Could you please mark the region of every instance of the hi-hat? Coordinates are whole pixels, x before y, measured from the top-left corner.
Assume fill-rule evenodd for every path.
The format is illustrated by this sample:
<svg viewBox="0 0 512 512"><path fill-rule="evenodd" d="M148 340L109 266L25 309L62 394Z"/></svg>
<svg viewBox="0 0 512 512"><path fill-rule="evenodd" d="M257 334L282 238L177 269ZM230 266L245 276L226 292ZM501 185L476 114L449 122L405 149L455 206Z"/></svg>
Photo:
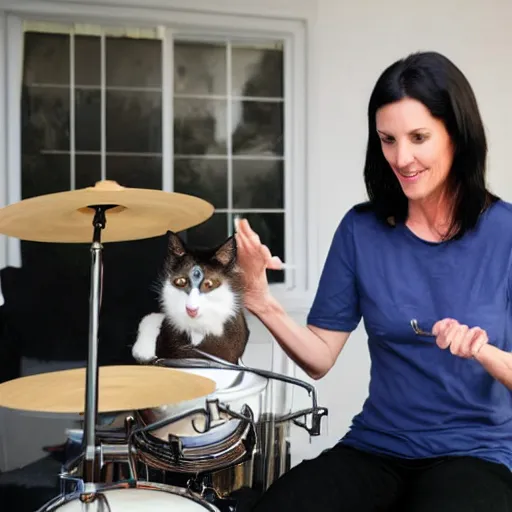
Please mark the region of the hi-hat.
<svg viewBox="0 0 512 512"><path fill-rule="evenodd" d="M80 243L91 242L93 229L92 222L96 211L90 206L103 205L116 205L106 211L106 225L101 236L102 242L127 241L149 238L165 234L169 230L177 232L193 227L208 219L213 213L214 207L205 200L185 194L165 192L158 190L123 187L113 181L99 181L94 187L33 197L7 206L0 209L0 233L24 240L44 242Z"/></svg>
<svg viewBox="0 0 512 512"><path fill-rule="evenodd" d="M163 406L205 397L213 392L216 386L214 381L208 378L176 369L154 366L137 365L133 366L107 366L99 368L98 397L98 413L138 410ZM23 377L0 384L0 406L8 408L35 412L65 414L73 413L80 414L85 411L85 368L45 373Z"/></svg>

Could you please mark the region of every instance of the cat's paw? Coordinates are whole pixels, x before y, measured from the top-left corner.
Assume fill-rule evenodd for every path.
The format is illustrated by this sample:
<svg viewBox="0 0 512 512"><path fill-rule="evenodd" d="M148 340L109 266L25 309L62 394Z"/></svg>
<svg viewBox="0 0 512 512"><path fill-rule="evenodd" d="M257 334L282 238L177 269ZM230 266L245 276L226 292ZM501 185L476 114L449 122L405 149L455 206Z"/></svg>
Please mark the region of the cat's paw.
<svg viewBox="0 0 512 512"><path fill-rule="evenodd" d="M164 314L160 313L151 313L142 319L139 325L137 339L132 348L132 355L134 359L141 363L146 363L151 361L156 358L156 346L162 323L164 319Z"/></svg>

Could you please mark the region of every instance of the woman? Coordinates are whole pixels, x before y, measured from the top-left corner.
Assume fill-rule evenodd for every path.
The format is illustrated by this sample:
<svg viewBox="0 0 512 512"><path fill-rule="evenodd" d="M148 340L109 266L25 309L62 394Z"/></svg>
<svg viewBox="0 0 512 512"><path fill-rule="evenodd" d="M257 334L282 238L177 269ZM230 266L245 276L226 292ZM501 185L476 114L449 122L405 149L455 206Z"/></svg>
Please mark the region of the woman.
<svg viewBox="0 0 512 512"><path fill-rule="evenodd" d="M473 91L462 73L446 58L436 53L418 53L392 64L379 78L371 96L368 113L369 135L364 173L369 202L352 208L343 218L333 238L306 327L297 325L270 294L265 272L280 265L244 220L240 222L237 234L240 261L246 275L246 307L264 323L290 357L315 379L321 378L333 366L353 330L363 318L372 362L369 395L347 434L333 447L314 459L303 462L282 477L264 495L254 510L267 512L288 510L441 512L445 511L512 512L512 340L510 336L512 277L512 206L491 194L485 187L486 138ZM414 318L423 330L432 330L433 336L417 335L410 326Z"/></svg>

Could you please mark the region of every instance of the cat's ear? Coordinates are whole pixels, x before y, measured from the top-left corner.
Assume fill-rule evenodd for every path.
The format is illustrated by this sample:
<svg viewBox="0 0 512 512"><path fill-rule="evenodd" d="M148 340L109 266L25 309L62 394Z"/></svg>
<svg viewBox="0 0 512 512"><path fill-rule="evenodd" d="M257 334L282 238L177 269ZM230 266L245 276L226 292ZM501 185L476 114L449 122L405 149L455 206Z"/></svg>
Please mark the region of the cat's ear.
<svg viewBox="0 0 512 512"><path fill-rule="evenodd" d="M231 266L235 262L237 254L237 249L236 240L234 236L230 236L216 251L214 257L221 264L226 267Z"/></svg>
<svg viewBox="0 0 512 512"><path fill-rule="evenodd" d="M177 257L181 257L186 254L186 250L184 244L180 237L175 233L171 231L167 231L168 239L168 250L172 255Z"/></svg>

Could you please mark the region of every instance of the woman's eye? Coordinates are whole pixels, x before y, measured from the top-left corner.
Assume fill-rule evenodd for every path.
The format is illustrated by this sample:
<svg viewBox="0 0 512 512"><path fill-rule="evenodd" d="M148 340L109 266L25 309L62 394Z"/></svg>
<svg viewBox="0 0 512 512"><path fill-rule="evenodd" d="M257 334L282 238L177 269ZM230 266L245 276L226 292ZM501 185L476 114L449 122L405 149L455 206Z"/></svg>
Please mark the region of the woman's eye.
<svg viewBox="0 0 512 512"><path fill-rule="evenodd" d="M394 141L394 139L390 137L382 137L381 140L382 143L387 144L392 144Z"/></svg>
<svg viewBox="0 0 512 512"><path fill-rule="evenodd" d="M413 141L417 143L420 143L425 141L426 140L426 136L423 134L415 134L413 137Z"/></svg>

